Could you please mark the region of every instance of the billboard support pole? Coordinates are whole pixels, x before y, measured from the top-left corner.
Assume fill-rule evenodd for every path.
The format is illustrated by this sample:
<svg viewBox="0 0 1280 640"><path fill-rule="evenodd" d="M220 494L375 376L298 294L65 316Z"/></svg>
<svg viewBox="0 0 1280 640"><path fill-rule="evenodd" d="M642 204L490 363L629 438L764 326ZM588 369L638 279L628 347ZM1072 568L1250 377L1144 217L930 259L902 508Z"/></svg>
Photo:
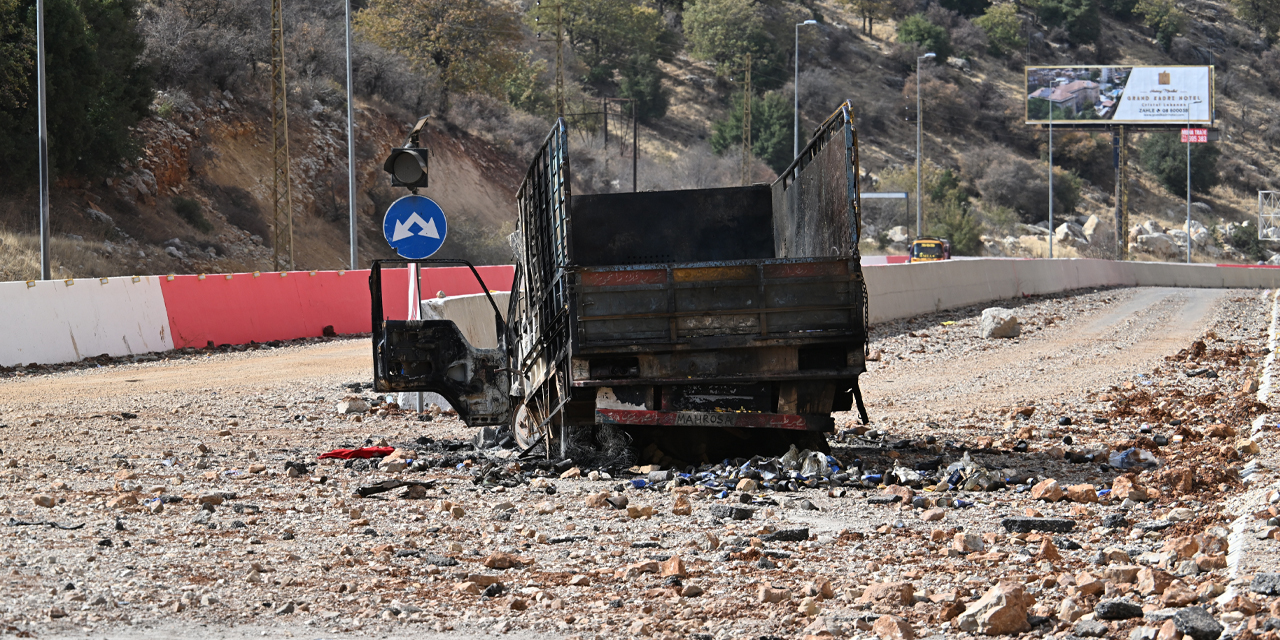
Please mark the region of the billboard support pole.
<svg viewBox="0 0 1280 640"><path fill-rule="evenodd" d="M1122 181L1120 145L1120 128L1111 126L1110 130L1112 139L1113 163L1115 174L1114 213L1115 238L1116 246L1116 259L1123 260L1122 232L1123 228L1121 218L1121 187Z"/></svg>
<svg viewBox="0 0 1280 640"><path fill-rule="evenodd" d="M1117 188L1118 193L1117 204L1118 208L1117 217L1117 244L1120 260L1128 260L1127 238L1129 217L1128 212L1128 196L1129 192L1128 177L1128 131L1124 125L1119 125L1119 138L1120 154L1118 175L1119 181Z"/></svg>
<svg viewBox="0 0 1280 640"><path fill-rule="evenodd" d="M1053 102L1049 99L1049 122L1048 145L1049 181L1049 259L1053 259L1053 244L1055 232L1054 227L1053 177Z"/></svg>

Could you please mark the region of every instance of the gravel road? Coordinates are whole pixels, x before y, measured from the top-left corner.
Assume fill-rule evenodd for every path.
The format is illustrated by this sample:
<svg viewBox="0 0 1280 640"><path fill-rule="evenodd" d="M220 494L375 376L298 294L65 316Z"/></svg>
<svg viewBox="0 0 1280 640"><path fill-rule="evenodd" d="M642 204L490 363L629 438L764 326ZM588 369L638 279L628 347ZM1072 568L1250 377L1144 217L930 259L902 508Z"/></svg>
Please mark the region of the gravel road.
<svg viewBox="0 0 1280 640"><path fill-rule="evenodd" d="M1277 598L1249 592L1251 575L1276 564L1227 562L1228 552L1275 558L1280 542L1267 537L1265 511L1276 490L1274 427L1247 389L1263 367L1272 302L1253 291L1114 289L1007 301L1024 323L1019 339L983 340L976 335L980 306L875 327L872 349L881 354L863 381L873 432L841 414L832 454L842 467L883 474L940 459L943 467L963 460L1002 482L988 490L951 490L914 481L887 488L858 479L786 492L724 490L692 485L636 489L625 482L643 476L612 468L613 478L589 479L590 466L568 470L510 459L511 451L475 452L461 442L474 433L446 414L425 422L396 410L341 416L335 405L371 378L368 339L339 339L237 352L171 354L156 362L0 372L0 569L0 631L47 637L481 637L863 638L876 637L972 637L983 632L1066 638L1104 600L1126 597L1149 611L1198 605L1236 632L1280 614ZM329 449L386 444L424 465L408 472L315 458ZM984 593L1015 589L1004 601L1017 627L997 632L972 622L990 605ZM1010 531L1000 521L1030 515L1069 520L1070 532ZM1156 454L1157 467L1120 470L1105 464L1110 454L1132 447ZM360 498L355 488L390 479L427 482L412 500L403 489ZM1099 621L1112 638L1163 622L1140 618ZM1163 593L1191 594L1188 602L1150 590L1136 576L1139 568L1176 581ZM748 507L752 517L739 522L715 515L730 506ZM1051 478L1069 497L1039 500ZM1256 451L1241 443L1261 415ZM906 494L907 502L879 504L884 493ZM608 507L605 498L626 498L631 511ZM1220 599L1238 593L1256 607Z"/></svg>

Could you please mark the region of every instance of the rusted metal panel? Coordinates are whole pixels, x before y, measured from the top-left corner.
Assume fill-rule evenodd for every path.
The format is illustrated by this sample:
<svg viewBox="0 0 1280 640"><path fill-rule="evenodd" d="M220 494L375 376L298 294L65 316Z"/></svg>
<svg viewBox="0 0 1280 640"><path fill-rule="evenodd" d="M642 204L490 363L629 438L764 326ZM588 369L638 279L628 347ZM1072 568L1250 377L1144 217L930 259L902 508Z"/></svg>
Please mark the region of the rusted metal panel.
<svg viewBox="0 0 1280 640"><path fill-rule="evenodd" d="M673 269L675 283L746 280L754 278L756 274L756 268L754 264L714 267L678 268Z"/></svg>
<svg viewBox="0 0 1280 640"><path fill-rule="evenodd" d="M858 256L855 234L860 231L856 135L853 129L853 117L851 105L847 102L822 124L803 151L772 185L773 204L774 252L778 258L841 256Z"/></svg>
<svg viewBox="0 0 1280 640"><path fill-rule="evenodd" d="M831 416L811 415L789 415L765 413L670 411L652 411L609 409L596 409L596 424L648 426L668 426L783 429L806 431L831 431Z"/></svg>
<svg viewBox="0 0 1280 640"><path fill-rule="evenodd" d="M580 281L583 287L613 287L637 285L662 284L667 281L667 272L663 269L648 269L644 270L604 271L585 270L581 272Z"/></svg>
<svg viewBox="0 0 1280 640"><path fill-rule="evenodd" d="M763 264L764 277L770 279L792 279L810 277L835 276L849 276L849 263L842 261L836 262L813 262L769 264Z"/></svg>

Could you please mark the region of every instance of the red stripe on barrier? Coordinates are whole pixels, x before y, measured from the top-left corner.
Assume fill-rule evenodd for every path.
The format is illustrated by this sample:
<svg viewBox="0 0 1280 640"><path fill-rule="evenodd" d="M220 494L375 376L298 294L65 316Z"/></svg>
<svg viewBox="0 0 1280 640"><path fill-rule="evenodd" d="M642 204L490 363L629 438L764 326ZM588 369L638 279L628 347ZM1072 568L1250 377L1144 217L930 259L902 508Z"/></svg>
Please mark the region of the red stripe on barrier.
<svg viewBox="0 0 1280 640"><path fill-rule="evenodd" d="M368 270L345 271L289 272L283 277L277 272L221 274L162 277L160 282L175 347L203 347L209 342L216 344L240 344L321 336L324 327L331 326L337 334L365 333L371 331L371 319ZM448 296L482 293L481 287L467 267L422 269L421 278L423 294L433 296L442 290ZM407 269L385 269L383 273L384 312L391 318L408 317ZM490 290L509 290L513 279L514 266L477 267Z"/></svg>

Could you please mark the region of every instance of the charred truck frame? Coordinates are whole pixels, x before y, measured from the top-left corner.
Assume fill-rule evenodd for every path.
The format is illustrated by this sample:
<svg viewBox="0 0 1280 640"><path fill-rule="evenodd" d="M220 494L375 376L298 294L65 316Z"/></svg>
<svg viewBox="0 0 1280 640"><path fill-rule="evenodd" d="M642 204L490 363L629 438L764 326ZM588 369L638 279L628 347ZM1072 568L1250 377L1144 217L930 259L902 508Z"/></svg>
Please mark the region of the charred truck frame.
<svg viewBox="0 0 1280 640"><path fill-rule="evenodd" d="M857 248L860 232L858 145L851 107L846 102L819 127L807 146L774 183L728 188L572 196L565 123L556 122L519 189L516 274L505 323L495 304L498 349L473 349L450 321L398 321L384 318L381 302L381 260L371 271L376 391L434 391L449 399L469 426L508 424L525 448L546 440L548 453L563 448L575 429L609 424L657 434L659 441L679 440L694 432L742 437L767 433L822 448L821 433L835 429L831 412L857 409L864 423L867 419L857 381L864 369L867 338L866 292Z"/></svg>

